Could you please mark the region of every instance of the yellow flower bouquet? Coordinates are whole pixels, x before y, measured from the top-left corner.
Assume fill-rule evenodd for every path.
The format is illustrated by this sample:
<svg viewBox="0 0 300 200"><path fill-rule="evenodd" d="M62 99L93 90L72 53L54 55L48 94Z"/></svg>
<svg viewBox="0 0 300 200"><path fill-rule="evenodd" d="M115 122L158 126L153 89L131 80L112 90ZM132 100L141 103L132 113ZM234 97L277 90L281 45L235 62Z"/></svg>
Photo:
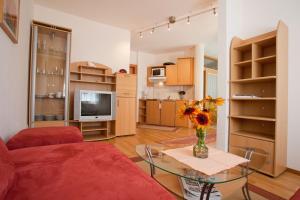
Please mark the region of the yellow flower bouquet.
<svg viewBox="0 0 300 200"><path fill-rule="evenodd" d="M203 158L207 158L208 156L208 149L205 143L205 141L207 130L211 125L215 124L217 117L217 106L220 106L224 104L224 99L222 98L218 98L214 99L209 96L205 98L205 99L184 104L184 106L179 109L179 115L182 117L188 117L191 122L196 130L196 136L198 137L198 141L196 145L194 145L193 150L193 155L196 157Z"/></svg>

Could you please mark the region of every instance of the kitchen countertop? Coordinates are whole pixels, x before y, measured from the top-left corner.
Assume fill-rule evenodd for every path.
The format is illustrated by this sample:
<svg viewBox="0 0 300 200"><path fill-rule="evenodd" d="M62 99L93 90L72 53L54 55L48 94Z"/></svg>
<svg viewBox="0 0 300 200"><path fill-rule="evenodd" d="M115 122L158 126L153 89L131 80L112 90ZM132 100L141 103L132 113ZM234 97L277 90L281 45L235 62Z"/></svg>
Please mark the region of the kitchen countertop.
<svg viewBox="0 0 300 200"><path fill-rule="evenodd" d="M150 101L191 101L188 99L141 99L139 100Z"/></svg>

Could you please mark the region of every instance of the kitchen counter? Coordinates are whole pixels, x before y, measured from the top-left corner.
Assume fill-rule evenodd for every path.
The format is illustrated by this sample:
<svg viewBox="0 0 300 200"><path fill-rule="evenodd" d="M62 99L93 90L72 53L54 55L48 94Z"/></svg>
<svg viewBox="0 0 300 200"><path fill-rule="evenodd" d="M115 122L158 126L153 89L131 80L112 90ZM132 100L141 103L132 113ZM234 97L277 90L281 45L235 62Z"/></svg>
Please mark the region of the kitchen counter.
<svg viewBox="0 0 300 200"><path fill-rule="evenodd" d="M140 99L139 106L139 122L141 123L154 125L169 126L185 127L189 127L188 119L183 119L178 116L178 111L181 106L185 104L184 103L189 101L190 100L170 99Z"/></svg>
<svg viewBox="0 0 300 200"><path fill-rule="evenodd" d="M142 101L191 101L193 100L187 99L139 99Z"/></svg>

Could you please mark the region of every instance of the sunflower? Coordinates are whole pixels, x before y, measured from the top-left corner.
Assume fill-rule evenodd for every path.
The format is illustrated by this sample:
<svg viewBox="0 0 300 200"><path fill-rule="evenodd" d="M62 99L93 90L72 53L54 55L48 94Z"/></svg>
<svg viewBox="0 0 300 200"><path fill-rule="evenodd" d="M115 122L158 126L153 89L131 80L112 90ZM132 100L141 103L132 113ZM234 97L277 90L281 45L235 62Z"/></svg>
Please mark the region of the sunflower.
<svg viewBox="0 0 300 200"><path fill-rule="evenodd" d="M190 116L196 113L197 109L195 107L187 105L182 106L179 110L179 113L180 117Z"/></svg>
<svg viewBox="0 0 300 200"><path fill-rule="evenodd" d="M208 127L211 122L210 118L209 113L205 112L200 112L196 115L195 120L197 123L197 127L198 129Z"/></svg>
<svg viewBox="0 0 300 200"><path fill-rule="evenodd" d="M215 99L215 102L217 106L220 106L224 104L224 99L219 97Z"/></svg>

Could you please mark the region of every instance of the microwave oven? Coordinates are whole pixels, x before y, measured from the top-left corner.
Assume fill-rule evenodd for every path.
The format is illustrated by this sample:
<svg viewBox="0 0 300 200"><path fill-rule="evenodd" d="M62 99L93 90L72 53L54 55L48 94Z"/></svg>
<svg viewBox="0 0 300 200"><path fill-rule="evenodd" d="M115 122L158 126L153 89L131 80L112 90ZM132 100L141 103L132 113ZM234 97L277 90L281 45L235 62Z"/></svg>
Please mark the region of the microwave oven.
<svg viewBox="0 0 300 200"><path fill-rule="evenodd" d="M165 68L163 67L154 67L156 68L152 68L152 77L164 77L165 75Z"/></svg>

